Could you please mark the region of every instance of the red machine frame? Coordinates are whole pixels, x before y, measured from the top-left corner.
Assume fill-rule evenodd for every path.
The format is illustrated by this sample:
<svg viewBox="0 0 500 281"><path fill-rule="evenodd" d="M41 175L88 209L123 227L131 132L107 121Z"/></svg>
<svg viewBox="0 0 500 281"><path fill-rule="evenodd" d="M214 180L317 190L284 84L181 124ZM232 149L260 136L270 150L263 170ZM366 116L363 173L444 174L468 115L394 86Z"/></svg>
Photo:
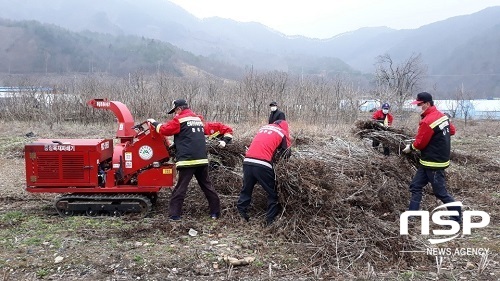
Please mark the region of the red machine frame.
<svg viewBox="0 0 500 281"><path fill-rule="evenodd" d="M111 110L117 118L118 126L116 133L117 143L113 145L113 139L40 139L25 146L26 175L27 191L35 193L109 194L116 193L155 194L163 188L170 188L174 185L175 177L175 164L169 162L168 140L156 132L149 123L145 122L134 126L134 120L128 108L121 102L102 99L93 99L86 103L94 108Z"/></svg>

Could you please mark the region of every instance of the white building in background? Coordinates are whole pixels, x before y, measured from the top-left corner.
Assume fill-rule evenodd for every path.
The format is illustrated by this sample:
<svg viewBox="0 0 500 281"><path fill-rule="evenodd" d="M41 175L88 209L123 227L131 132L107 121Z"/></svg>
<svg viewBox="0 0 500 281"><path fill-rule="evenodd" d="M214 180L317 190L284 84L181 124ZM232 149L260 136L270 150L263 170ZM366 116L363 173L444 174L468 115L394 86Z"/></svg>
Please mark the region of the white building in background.
<svg viewBox="0 0 500 281"><path fill-rule="evenodd" d="M375 111L380 108L381 104L381 102L377 100L371 99L365 99L367 100L362 100L360 101L359 110L365 112L371 112Z"/></svg>
<svg viewBox="0 0 500 281"><path fill-rule="evenodd" d="M50 87L8 87L0 86L0 107L4 107L9 105L9 103L18 102L24 102L28 101L33 102L39 105L49 106L56 101L62 101L80 103L84 104L79 96L71 94L67 94Z"/></svg>
<svg viewBox="0 0 500 281"><path fill-rule="evenodd" d="M0 86L0 99L4 99L15 98L13 97L24 95L37 98L41 95L54 95L58 93L55 89L48 87L8 87Z"/></svg>
<svg viewBox="0 0 500 281"><path fill-rule="evenodd" d="M454 118L465 119L463 118L479 120L480 119L491 119L500 120L500 99L480 99L476 100L435 100L434 102L437 108L441 111L449 114Z"/></svg>
<svg viewBox="0 0 500 281"><path fill-rule="evenodd" d="M500 120L500 99L493 99L462 100L434 100L434 103L437 108L444 113L447 113L454 118L462 119L466 118L475 120L486 119ZM403 109L406 111L419 111L416 105L412 105L411 102L414 100L407 100L404 104Z"/></svg>

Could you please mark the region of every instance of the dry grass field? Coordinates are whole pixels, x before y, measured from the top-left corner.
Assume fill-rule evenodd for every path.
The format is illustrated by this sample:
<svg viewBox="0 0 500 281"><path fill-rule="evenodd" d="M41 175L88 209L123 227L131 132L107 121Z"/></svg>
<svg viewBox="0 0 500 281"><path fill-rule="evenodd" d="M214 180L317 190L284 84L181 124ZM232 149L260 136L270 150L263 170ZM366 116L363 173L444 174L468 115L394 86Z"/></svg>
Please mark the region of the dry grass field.
<svg viewBox="0 0 500 281"><path fill-rule="evenodd" d="M498 121L472 121L466 125L456 120L457 135L453 137L452 148L457 156L447 171L449 189L456 199L463 202L466 210L481 210L489 213L491 221L487 228L473 229L472 235L463 235L441 247L490 249L487 255L447 255L438 257L421 253L402 253L401 250L424 249L429 246L425 236L399 236L399 214L405 210L409 197L408 185L415 170L396 150L387 158L371 149L371 141L353 136L354 124L320 125L314 126L291 122L292 134L296 142L291 162L277 168L285 209L279 220L270 227L264 227L265 197L260 188L256 189L251 222L240 222L235 206L241 179L238 167L232 170L233 180L216 181L224 210L221 219L213 221L205 213L206 201L194 181L185 203L183 222L168 222L166 213L170 192L163 189L151 214L140 221L123 217L59 217L51 204L55 194L30 194L25 191L23 145L37 138L114 138L115 124L80 124L76 123L46 124L22 122L0 122L0 280L336 280L500 280L500 234L498 223L500 212L500 127ZM234 125L236 141L250 138L260 125ZM241 259L248 257L254 259L249 265L233 266L225 261L229 257ZM422 207L431 210L440 204L427 192ZM286 190L286 186L293 186L292 181L300 182L300 189ZM416 120L410 119L404 126L416 128ZM198 231L194 237L188 234L190 229ZM28 132L34 132L35 138L25 137Z"/></svg>

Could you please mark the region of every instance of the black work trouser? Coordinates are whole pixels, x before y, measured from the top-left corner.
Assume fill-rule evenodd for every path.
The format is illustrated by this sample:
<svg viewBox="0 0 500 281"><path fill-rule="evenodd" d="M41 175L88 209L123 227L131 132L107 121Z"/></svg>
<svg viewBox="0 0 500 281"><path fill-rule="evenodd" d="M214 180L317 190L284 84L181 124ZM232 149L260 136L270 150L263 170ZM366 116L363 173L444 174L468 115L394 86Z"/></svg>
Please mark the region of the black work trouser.
<svg viewBox="0 0 500 281"><path fill-rule="evenodd" d="M206 198L209 204L210 214L220 214L220 200L218 195L214 188L212 187L208 172L208 164L203 166L191 167L185 167L177 169L178 175L178 180L172 193L169 205L169 216L180 216L182 212L182 207L188 188L189 183L194 175Z"/></svg>
<svg viewBox="0 0 500 281"><path fill-rule="evenodd" d="M383 148L383 153L385 156L389 156L390 155L390 151L389 147L384 144L382 144ZM372 146L373 148L377 148L380 144L379 140L373 139Z"/></svg>
<svg viewBox="0 0 500 281"><path fill-rule="evenodd" d="M278 200L278 194L276 190L275 173L273 169L268 167L262 166L243 164L243 186L237 204L238 210L243 217L248 220L248 216L247 211L252 199L252 195L255 184L259 183L267 193L267 207L266 220L267 224L272 223L280 211L280 208Z"/></svg>
<svg viewBox="0 0 500 281"><path fill-rule="evenodd" d="M455 202L455 200L448 192L446 188L445 178L445 174L444 169L431 169L420 166L417 171L409 187L411 193L411 197L409 207L409 211L414 211L419 210L422 198L423 188L429 183L431 184L433 191L434 195L445 204L448 203ZM460 215L457 217L454 216L449 218L459 222L461 221L461 207L457 206L453 206L447 208L450 210L456 210Z"/></svg>

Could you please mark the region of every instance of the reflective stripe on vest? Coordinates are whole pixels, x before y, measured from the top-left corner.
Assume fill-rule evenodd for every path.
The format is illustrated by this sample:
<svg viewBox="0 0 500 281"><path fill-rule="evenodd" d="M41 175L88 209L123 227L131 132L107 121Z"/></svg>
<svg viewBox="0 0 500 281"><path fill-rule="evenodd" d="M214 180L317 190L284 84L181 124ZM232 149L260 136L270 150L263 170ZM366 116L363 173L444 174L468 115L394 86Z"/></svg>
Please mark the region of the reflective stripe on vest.
<svg viewBox="0 0 500 281"><path fill-rule="evenodd" d="M199 117L195 116L188 116L186 117L180 118L178 119L180 123L186 122L189 121L197 121L201 122L201 119Z"/></svg>
<svg viewBox="0 0 500 281"><path fill-rule="evenodd" d="M283 132L278 128L277 128L273 126L267 125L262 127L261 127L260 131L264 130L268 130L273 131L279 134L282 139L284 136Z"/></svg>
<svg viewBox="0 0 500 281"><path fill-rule="evenodd" d="M243 162L246 163L244 162L249 162L265 166L272 169L273 168L271 164L265 161L251 158L245 158Z"/></svg>
<svg viewBox="0 0 500 281"><path fill-rule="evenodd" d="M421 159L419 160L420 164L421 164L427 167L441 168L445 168L449 166L450 162L451 161L441 162L437 162L425 161Z"/></svg>
<svg viewBox="0 0 500 281"><path fill-rule="evenodd" d="M208 159L198 159L196 160L184 160L176 162L176 166L179 167L194 166L199 165L208 164Z"/></svg>
<svg viewBox="0 0 500 281"><path fill-rule="evenodd" d="M213 139L217 137L219 134L220 136L220 132L218 131L212 134L207 138L212 139Z"/></svg>
<svg viewBox="0 0 500 281"><path fill-rule="evenodd" d="M449 119L448 118L447 116L446 116L444 116L440 118L435 121L429 125L431 129L432 128L433 129L441 123Z"/></svg>

